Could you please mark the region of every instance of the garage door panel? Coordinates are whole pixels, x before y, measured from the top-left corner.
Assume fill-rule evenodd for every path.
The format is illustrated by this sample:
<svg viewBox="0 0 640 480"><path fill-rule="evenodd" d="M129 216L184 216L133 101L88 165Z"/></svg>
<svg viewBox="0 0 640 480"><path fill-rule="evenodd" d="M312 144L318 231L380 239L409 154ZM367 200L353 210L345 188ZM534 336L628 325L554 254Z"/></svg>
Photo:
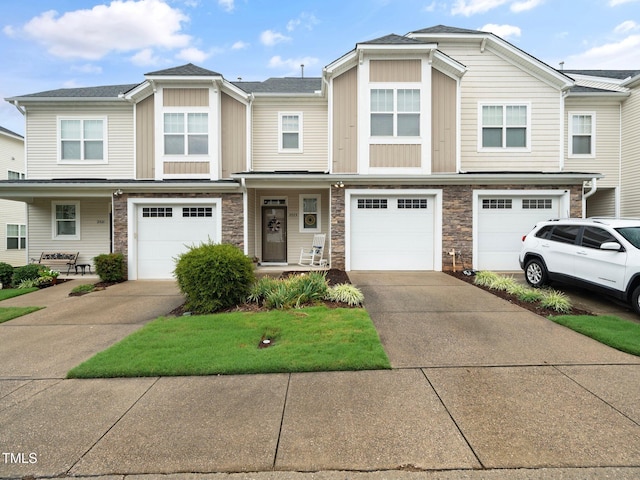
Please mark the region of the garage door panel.
<svg viewBox="0 0 640 480"><path fill-rule="evenodd" d="M149 205L139 205L138 210L137 241L137 261L138 279L166 279L174 277L172 273L175 267L175 260L180 254L185 252L192 246L209 240L218 241L216 237L217 227L217 211L215 205L186 205L177 204L157 206Z"/></svg>
<svg viewBox="0 0 640 480"><path fill-rule="evenodd" d="M432 270L434 265L433 252L434 221L432 197L409 198L405 196L381 196L387 203L373 202L375 206L384 205L388 208L358 208L358 202L363 197L353 197L351 207L350 230L351 234L350 249L350 257L351 269L358 270Z"/></svg>
<svg viewBox="0 0 640 480"><path fill-rule="evenodd" d="M479 206L477 236L477 268L481 270L519 270L518 256L521 249L521 242L522 236L529 232L538 221L559 217L560 202L558 197L551 197L547 195L515 195L497 196L479 196Z"/></svg>

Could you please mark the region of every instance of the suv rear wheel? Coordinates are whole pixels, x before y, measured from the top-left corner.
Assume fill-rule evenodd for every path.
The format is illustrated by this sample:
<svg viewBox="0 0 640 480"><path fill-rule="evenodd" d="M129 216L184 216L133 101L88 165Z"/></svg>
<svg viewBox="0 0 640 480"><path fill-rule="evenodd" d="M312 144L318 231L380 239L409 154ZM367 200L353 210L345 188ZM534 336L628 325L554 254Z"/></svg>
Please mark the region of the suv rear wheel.
<svg viewBox="0 0 640 480"><path fill-rule="evenodd" d="M638 314L640 314L640 286L639 284L634 290L631 297L631 305L634 311Z"/></svg>
<svg viewBox="0 0 640 480"><path fill-rule="evenodd" d="M530 260L526 263L525 270L525 276L527 283L533 287L542 287L548 283L548 276L545 265L540 259L535 258Z"/></svg>

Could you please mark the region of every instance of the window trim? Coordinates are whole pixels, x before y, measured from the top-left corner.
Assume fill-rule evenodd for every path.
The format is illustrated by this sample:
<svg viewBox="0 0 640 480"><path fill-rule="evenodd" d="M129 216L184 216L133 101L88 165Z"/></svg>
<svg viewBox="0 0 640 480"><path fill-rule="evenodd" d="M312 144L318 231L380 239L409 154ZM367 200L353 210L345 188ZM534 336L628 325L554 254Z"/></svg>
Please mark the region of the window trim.
<svg viewBox="0 0 640 480"><path fill-rule="evenodd" d="M303 153L304 149L303 142L303 114L301 111L293 112L286 112L278 112L278 153ZM284 133L295 133L292 131L285 131L283 128L283 117L287 116L298 116L298 148L288 148L284 147L283 136Z"/></svg>
<svg viewBox="0 0 640 480"><path fill-rule="evenodd" d="M26 174L22 172L16 170L8 169L7 172L7 179L10 180L22 180L26 178ZM13 174L18 176L18 178L10 178L12 173Z"/></svg>
<svg viewBox="0 0 640 480"><path fill-rule="evenodd" d="M51 201L52 240L59 240L63 241L72 240L80 240L81 236L80 227L81 229L81 224L80 201L70 201L60 200L60 201ZM74 205L76 210L76 214L74 219L76 227L74 235L58 235L57 231L56 205Z"/></svg>
<svg viewBox="0 0 640 480"><path fill-rule="evenodd" d="M299 194L299 229L300 233L321 233L321 215L322 211L321 206L321 194ZM305 213L316 213L316 228L305 228ZM304 199L311 199L311 198L316 200L316 204L317 208L316 212L306 212L304 209Z"/></svg>
<svg viewBox="0 0 640 480"><path fill-rule="evenodd" d="M596 111L568 111L568 125L567 129L568 135L568 158L596 158ZM591 116L591 135L590 133L591 140L590 145L592 151L588 154L573 153L573 139L574 135L573 130L574 116Z"/></svg>
<svg viewBox="0 0 640 480"><path fill-rule="evenodd" d="M109 151L108 148L108 117L104 116L88 115L90 116L78 115L62 115L57 117L56 121L57 127L57 164L84 165L108 164ZM94 120L98 120L102 121L102 135L103 157L101 160L95 159L88 160L83 158L79 159L62 159L62 121L72 120L81 121L81 125L83 125L85 121ZM81 157L84 157L84 146L82 146L83 139L81 137ZM84 130L82 127L81 129L82 133Z"/></svg>
<svg viewBox="0 0 640 480"><path fill-rule="evenodd" d="M212 140L211 117L209 109L204 107L164 107L161 113L160 118L161 133L160 138L160 145L163 158L171 162L177 162L181 161L190 162L206 162L212 157ZM188 114L205 114L207 117L207 129L206 133L207 139L207 153L189 153L189 145L188 141L190 133L188 131ZM169 132L165 132L165 114L178 114L182 115L183 119L184 132L180 134ZM182 135L184 142L184 153L166 153L165 142L165 136L168 135ZM206 135L202 133L193 133L190 135Z"/></svg>
<svg viewBox="0 0 640 480"><path fill-rule="evenodd" d="M424 127L423 122L423 100L424 92L420 85L412 82L402 83L376 83L369 84L367 103L369 125L367 134L370 142L379 142L383 140L386 142L392 139L396 141L400 141L404 144L414 143L418 143L422 140ZM371 107L372 92L375 90L391 90L393 93L393 107L392 111L382 111L374 112ZM419 97L419 103L418 111L414 112L408 111L399 111L398 106L398 90L418 91ZM392 135L373 135L371 131L372 127L372 118L375 113L380 114L390 114L392 117ZM416 115L418 119L418 127L419 131L418 135L398 135L398 117L403 114L408 115Z"/></svg>
<svg viewBox="0 0 640 480"><path fill-rule="evenodd" d="M532 127L531 118L531 101L479 101L477 112L477 152L490 152L495 153L502 152L507 153L522 152L531 153L531 131ZM506 107L526 107L526 120L525 147L510 147L506 146ZM483 107L490 107L497 106L503 107L503 122L501 127L502 131L502 147L483 147Z"/></svg>
<svg viewBox="0 0 640 480"><path fill-rule="evenodd" d="M23 251L27 249L27 228L26 224L14 223L6 223L5 226L5 249L8 251ZM18 238L18 248L9 248L8 241L11 238ZM9 235L8 230L10 226L18 226L18 236ZM21 240L24 240L25 247L21 247ZM19 233L24 229L24 236Z"/></svg>

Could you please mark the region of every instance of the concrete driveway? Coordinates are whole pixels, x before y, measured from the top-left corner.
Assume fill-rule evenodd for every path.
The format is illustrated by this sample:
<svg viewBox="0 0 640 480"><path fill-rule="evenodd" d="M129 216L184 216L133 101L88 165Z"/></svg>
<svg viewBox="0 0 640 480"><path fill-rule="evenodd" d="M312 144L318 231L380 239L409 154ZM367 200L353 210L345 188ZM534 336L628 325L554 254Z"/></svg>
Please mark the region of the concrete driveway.
<svg viewBox="0 0 640 480"><path fill-rule="evenodd" d="M61 373L94 350L125 335L156 315L167 312L181 301L170 283L131 282L95 295L70 300L51 290L49 317L32 314L0 326L0 478L74 478L125 479L210 480L311 480L419 480L640 479L640 359L616 351L512 305L466 283L438 272L351 272L351 280L365 292L367 306L394 368L386 371L318 372L288 374L76 380L61 380ZM7 353L5 339L16 344ZM84 332L73 336L74 327ZM52 329L47 336L38 331Z"/></svg>

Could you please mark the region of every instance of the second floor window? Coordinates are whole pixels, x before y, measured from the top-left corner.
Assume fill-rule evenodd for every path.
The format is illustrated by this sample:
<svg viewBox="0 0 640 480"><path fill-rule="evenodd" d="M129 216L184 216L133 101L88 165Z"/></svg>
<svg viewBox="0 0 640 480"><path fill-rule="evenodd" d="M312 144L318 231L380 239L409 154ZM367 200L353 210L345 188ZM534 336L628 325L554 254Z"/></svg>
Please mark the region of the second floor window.
<svg viewBox="0 0 640 480"><path fill-rule="evenodd" d="M383 136L416 137L420 135L420 89L372 89L370 98L371 120L371 136Z"/></svg>
<svg viewBox="0 0 640 480"><path fill-rule="evenodd" d="M480 144L482 149L509 148L528 148L528 109L527 105L481 105L481 133Z"/></svg>
<svg viewBox="0 0 640 480"><path fill-rule="evenodd" d="M100 162L106 160L105 153L105 120L101 119L60 119L60 161L95 161Z"/></svg>
<svg viewBox="0 0 640 480"><path fill-rule="evenodd" d="M595 115L590 113L576 113L570 115L570 121L569 130L570 134L569 145L569 156L588 156L590 157L595 155L594 141L595 133Z"/></svg>
<svg viewBox="0 0 640 480"><path fill-rule="evenodd" d="M24 173L10 170L8 170L8 180L21 180L26 178Z"/></svg>
<svg viewBox="0 0 640 480"><path fill-rule="evenodd" d="M302 113L281 113L279 116L279 128L280 132L279 149L280 152L302 152Z"/></svg>
<svg viewBox="0 0 640 480"><path fill-rule="evenodd" d="M164 113L164 151L165 155L208 155L208 113Z"/></svg>

